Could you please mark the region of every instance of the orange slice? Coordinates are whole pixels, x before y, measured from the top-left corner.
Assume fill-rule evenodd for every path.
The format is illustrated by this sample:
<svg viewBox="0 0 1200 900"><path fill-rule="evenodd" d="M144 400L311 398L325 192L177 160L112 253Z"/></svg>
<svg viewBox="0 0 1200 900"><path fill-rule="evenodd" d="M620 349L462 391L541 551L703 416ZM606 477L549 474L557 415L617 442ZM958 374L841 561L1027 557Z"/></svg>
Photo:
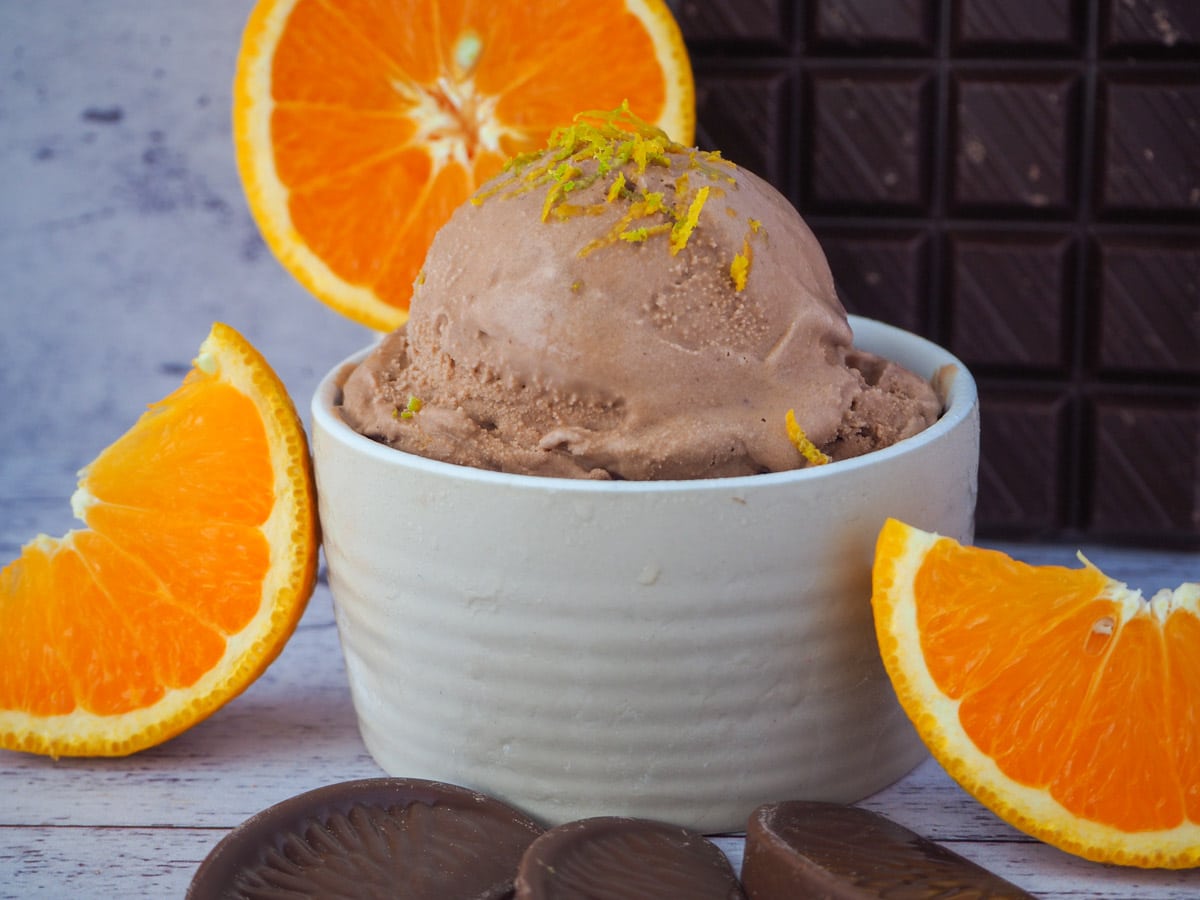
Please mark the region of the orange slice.
<svg viewBox="0 0 1200 900"><path fill-rule="evenodd" d="M405 321L413 284L433 234L480 183L497 173L509 155L540 148L551 130L586 109L612 109L627 99L633 112L684 144L694 139L694 88L689 60L680 32L664 0L489 0L259 0L245 28L234 85L234 133L239 169L249 205L269 246L286 268L317 297L345 315L376 329L389 330Z"/></svg>
<svg viewBox="0 0 1200 900"><path fill-rule="evenodd" d="M148 409L135 425L84 469L71 505L87 526L57 539L38 535L0 575L0 747L52 755L123 755L160 743L205 718L248 686L279 653L296 624L315 585L318 539L313 482L304 430L281 382L256 350L233 329L217 323L202 345L193 368L178 389Z"/></svg>
<svg viewBox="0 0 1200 900"><path fill-rule="evenodd" d="M1145 867L1183 868L1200 865L1200 585L1187 584L1147 599L1088 564L1080 568L1024 565L996 551L970 547L889 519L880 533L876 554L873 603L881 655L901 702L932 754L956 781L1008 823L1060 849L1092 860Z"/></svg>

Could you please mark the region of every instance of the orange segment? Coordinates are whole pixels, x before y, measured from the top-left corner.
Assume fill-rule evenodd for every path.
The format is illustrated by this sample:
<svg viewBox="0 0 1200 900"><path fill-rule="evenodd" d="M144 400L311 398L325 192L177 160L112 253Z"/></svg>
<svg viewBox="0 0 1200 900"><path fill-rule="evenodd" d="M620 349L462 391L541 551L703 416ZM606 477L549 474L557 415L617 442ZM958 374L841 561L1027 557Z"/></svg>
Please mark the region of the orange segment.
<svg viewBox="0 0 1200 900"><path fill-rule="evenodd" d="M77 507L100 500L105 505L211 517L261 526L273 508L274 496L268 440L260 412L238 387L213 381L212 377L193 368L180 387L167 398L150 406L136 427L119 438L80 473L84 480L74 501ZM131 478L129 460L138 459L145 470ZM213 441L212 421L222 423L221 441Z"/></svg>
<svg viewBox="0 0 1200 900"><path fill-rule="evenodd" d="M1009 823L1064 850L1094 860L1129 865L1179 868L1200 865L1200 586L1190 583L1147 599L1088 564L1078 569L1027 566L996 552L967 546L889 519L880 535L876 552L873 604L881 653L899 698L933 755L962 786Z"/></svg>
<svg viewBox="0 0 1200 900"><path fill-rule="evenodd" d="M237 629L223 629L206 619L204 610L198 606L181 603L175 598L200 595L196 593L165 592L159 579L111 538L94 531L78 531L74 536L74 548L84 565L95 589L105 600L107 617L128 639L112 640L109 645L113 650L129 644L154 667L147 682L162 690L188 687L218 663L225 649L224 634L232 633Z"/></svg>
<svg viewBox="0 0 1200 900"><path fill-rule="evenodd" d="M248 201L265 239L282 263L317 297L344 314L376 329L389 330L405 321L412 287L433 234L478 185L499 171L508 156L541 147L551 130L585 109L611 109L628 100L633 111L684 144L694 139L694 91L690 65L680 32L664 0L560 0L537 4L508 0L480 4L448 0L259 0L244 31L234 90L234 129L239 168Z"/></svg>
<svg viewBox="0 0 1200 900"><path fill-rule="evenodd" d="M90 526L110 537L134 556L171 597L205 596L204 607L193 610L193 615L206 626L225 634L236 633L246 626L259 610L262 600L262 582L270 570L271 547L260 526L242 524L219 517L177 518L154 510L134 509L105 504L89 509L87 520ZM204 536L203 542L195 540L198 533Z"/></svg>
<svg viewBox="0 0 1200 900"><path fill-rule="evenodd" d="M5 640L6 662L0 668L0 708L22 710L33 716L46 716L69 713L76 703L69 687L69 671L60 659L49 636L56 626L50 621L54 608L37 600L50 593L54 584L50 554L57 551L56 547L48 547L46 541L35 541L24 548L21 559L0 571L0 597L4 598L2 612L6 635L22 635L22 640Z"/></svg>
<svg viewBox="0 0 1200 900"><path fill-rule="evenodd" d="M138 422L83 470L72 506L87 526L58 539L39 535L0 575L0 747L53 755L122 755L157 744L200 721L247 687L275 658L294 629L315 584L318 539L312 476L304 431L284 387L258 352L232 329L218 323L202 345L194 367L177 390L148 409Z"/></svg>

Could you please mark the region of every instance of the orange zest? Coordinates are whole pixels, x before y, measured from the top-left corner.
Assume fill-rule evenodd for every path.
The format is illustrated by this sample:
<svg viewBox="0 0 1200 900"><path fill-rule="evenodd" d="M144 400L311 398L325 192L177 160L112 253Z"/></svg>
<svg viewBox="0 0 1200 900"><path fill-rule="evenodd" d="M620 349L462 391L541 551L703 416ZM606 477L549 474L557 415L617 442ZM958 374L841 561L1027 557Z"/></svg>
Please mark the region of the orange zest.
<svg viewBox="0 0 1200 900"><path fill-rule="evenodd" d="M1065 851L1096 861L1147 867L1182 868L1200 865L1200 585L1188 584L1146 598L1088 564L1080 568L1024 565L999 552L966 546L890 519L880 533L876 554L873 603L881 655L900 700L932 754L964 788L1010 824Z"/></svg>
<svg viewBox="0 0 1200 900"><path fill-rule="evenodd" d="M178 389L156 404L83 470L71 506L87 526L57 538L38 535L0 575L0 748L52 755L124 755L160 743L202 720L247 687L279 653L301 615L315 584L318 536L312 476L304 430L281 382L258 352L233 329L217 323L202 345L193 368Z"/></svg>
<svg viewBox="0 0 1200 900"><path fill-rule="evenodd" d="M544 190L541 218L544 222L604 214L616 207L620 212L603 233L584 244L577 252L580 257L623 243L643 243L659 235L666 236L665 249L672 257L684 250L699 225L701 214L711 196L724 196L726 187L736 185L735 166L715 151L701 151L671 140L665 132L640 118L624 102L614 110L581 112L572 122L553 131L544 149L521 154L508 161L503 173L469 199L475 205L517 197L536 190ZM736 290L744 289L750 261L735 255L729 271ZM658 169L663 183L652 190L643 177L651 167ZM579 199L581 192L597 184L604 189L592 192L591 202ZM753 234L761 227L749 219ZM709 182L697 187L693 179Z"/></svg>
<svg viewBox="0 0 1200 900"><path fill-rule="evenodd" d="M551 6L508 0L473 5L454 0L258 0L244 31L234 88L234 135L240 174L249 205L268 245L286 268L317 297L345 315L379 330L390 330L405 321L413 284L433 235L459 205L512 156L541 146L552 129L586 108L613 108L628 98L633 111L680 142L691 143L694 127L694 87L688 54L677 25L664 0L557 0Z"/></svg>
<svg viewBox="0 0 1200 900"><path fill-rule="evenodd" d="M794 409L789 409L785 416L785 427L789 439L809 465L815 466L829 463L832 459L817 447L806 434L796 419Z"/></svg>

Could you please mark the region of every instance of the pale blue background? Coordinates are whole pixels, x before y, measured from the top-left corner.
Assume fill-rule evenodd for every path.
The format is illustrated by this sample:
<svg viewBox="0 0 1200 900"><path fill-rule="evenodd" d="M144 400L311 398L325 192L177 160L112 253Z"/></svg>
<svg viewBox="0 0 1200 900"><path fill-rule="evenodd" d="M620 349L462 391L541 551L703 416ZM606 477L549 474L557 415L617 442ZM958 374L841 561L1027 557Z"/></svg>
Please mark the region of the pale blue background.
<svg viewBox="0 0 1200 900"><path fill-rule="evenodd" d="M7 561L38 531L58 535L74 524L68 503L77 470L132 424L145 406L173 389L214 320L223 320L245 334L277 369L308 422L308 399L321 373L374 336L315 301L283 270L263 243L244 201L235 166L230 123L231 88L241 31L252 6L251 0L0 0L0 557Z"/></svg>

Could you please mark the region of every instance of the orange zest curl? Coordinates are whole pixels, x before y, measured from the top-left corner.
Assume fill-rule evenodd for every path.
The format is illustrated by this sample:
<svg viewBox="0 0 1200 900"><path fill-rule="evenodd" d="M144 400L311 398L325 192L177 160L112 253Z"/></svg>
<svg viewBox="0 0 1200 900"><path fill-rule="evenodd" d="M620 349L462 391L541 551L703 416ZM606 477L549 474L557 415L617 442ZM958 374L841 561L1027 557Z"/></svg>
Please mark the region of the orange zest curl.
<svg viewBox="0 0 1200 900"><path fill-rule="evenodd" d="M671 255L675 255L681 250L685 248L692 233L698 224L700 213L710 193L710 188L706 186L699 189L692 198L688 206L687 211L683 218L676 221L671 229L670 248Z"/></svg>
<svg viewBox="0 0 1200 900"><path fill-rule="evenodd" d="M753 258L753 252L748 240L744 240L742 251L735 255L730 267L730 276L734 283L735 289L739 293L744 290Z"/></svg>
<svg viewBox="0 0 1200 900"><path fill-rule="evenodd" d="M788 437L809 465L823 465L830 462L831 458L819 449L807 436L797 421L793 409L789 409L785 418L785 423Z"/></svg>

